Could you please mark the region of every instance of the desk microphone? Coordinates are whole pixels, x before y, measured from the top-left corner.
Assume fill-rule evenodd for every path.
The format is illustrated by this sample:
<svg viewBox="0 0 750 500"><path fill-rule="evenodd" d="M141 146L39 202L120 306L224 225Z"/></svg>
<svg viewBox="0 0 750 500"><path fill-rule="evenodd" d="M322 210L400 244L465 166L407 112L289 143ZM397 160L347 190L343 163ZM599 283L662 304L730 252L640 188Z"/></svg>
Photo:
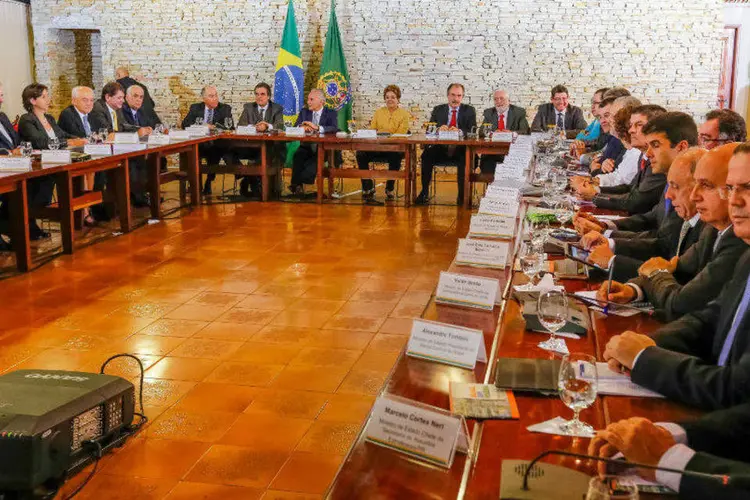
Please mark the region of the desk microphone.
<svg viewBox="0 0 750 500"><path fill-rule="evenodd" d="M668 472L690 477L717 482L725 486L745 486L745 481L742 480L736 481L728 475L717 475L691 471L674 469L644 464L617 459L606 458L602 457L559 450L547 450L535 457L529 464L524 473L522 490L529 491L528 480L529 474L535 464L541 459L549 455L560 455L583 459L588 459L617 466L621 469L632 468L638 468Z"/></svg>

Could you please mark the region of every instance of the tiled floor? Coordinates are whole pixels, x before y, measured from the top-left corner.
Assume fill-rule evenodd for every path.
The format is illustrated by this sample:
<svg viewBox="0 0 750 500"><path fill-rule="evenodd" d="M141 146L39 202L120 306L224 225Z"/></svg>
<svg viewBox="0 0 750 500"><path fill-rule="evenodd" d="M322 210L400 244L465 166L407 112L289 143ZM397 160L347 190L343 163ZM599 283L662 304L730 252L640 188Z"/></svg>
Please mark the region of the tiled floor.
<svg viewBox="0 0 750 500"><path fill-rule="evenodd" d="M420 315L437 281L439 271L447 268L454 254L458 235L465 234L465 214L454 207L404 208L271 203L210 206L77 251L73 256L60 257L31 273L0 281L0 372L27 367L95 371L109 355L127 351L139 355L147 369L144 402L151 421L143 432L120 450L102 460L98 473L79 497L94 499L254 499L317 499L324 493L406 340L412 317ZM137 371L129 362L117 360L108 371L135 379ZM64 490L69 492L83 477L79 474Z"/></svg>

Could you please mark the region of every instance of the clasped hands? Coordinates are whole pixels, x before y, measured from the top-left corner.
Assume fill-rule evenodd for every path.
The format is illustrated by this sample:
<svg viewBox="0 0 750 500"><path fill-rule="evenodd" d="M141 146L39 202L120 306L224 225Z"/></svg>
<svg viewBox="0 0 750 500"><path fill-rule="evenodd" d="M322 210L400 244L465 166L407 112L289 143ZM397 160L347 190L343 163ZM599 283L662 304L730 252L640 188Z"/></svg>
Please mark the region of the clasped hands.
<svg viewBox="0 0 750 500"><path fill-rule="evenodd" d="M315 125L313 122L309 121L305 121L301 123L301 127L304 128L306 133L318 132L320 128L319 125ZM256 124L256 128L257 130L257 126Z"/></svg>

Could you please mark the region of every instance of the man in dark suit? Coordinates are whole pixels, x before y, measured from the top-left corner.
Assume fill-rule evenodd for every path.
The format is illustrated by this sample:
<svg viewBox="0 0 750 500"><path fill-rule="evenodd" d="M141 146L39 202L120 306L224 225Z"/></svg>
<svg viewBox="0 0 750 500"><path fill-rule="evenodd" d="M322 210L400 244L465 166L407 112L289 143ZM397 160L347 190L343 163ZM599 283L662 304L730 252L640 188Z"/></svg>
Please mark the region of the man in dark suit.
<svg viewBox="0 0 750 500"><path fill-rule="evenodd" d="M91 126L94 131L105 129L110 133L123 132L139 132L139 135L145 135L145 131L141 131L139 127L128 123L124 118L122 111L125 98L125 93L121 85L116 82L108 82L102 89L102 94L101 98L95 102L92 110L89 115L89 119Z"/></svg>
<svg viewBox="0 0 750 500"><path fill-rule="evenodd" d="M711 412L696 420L680 423L654 423L643 418L635 417L609 424L605 430L599 432L589 445L588 454L612 459L617 453L622 453L626 460L651 466L691 472L696 472L718 476L713 479L655 470L638 469L638 474L649 480L658 482L678 492L681 499L702 499L717 498L730 500L750 498L750 404L743 404L730 409ZM598 467L600 474L606 474L607 465L599 462ZM729 475L728 484L724 484L720 476Z"/></svg>
<svg viewBox="0 0 750 500"><path fill-rule="evenodd" d="M207 125L211 131L216 128L225 129L233 129L231 105L220 102L217 87L210 85L202 88L201 92L202 102L192 104L187 115L183 120L181 125L183 129L196 124ZM206 159L207 164L212 165L218 164L223 159L228 165L234 161L229 149L225 146L216 142L206 144L200 144L199 149L200 158ZM210 172L207 176L203 189L203 196L212 194L211 183L216 175Z"/></svg>
<svg viewBox="0 0 750 500"><path fill-rule="evenodd" d="M639 276L624 285L613 280L607 297L607 286L603 285L599 292L600 299L621 303L647 300L654 305L661 320L671 321L700 308L708 302L718 296L725 284L731 280L736 263L748 248L745 243L734 235L729 214L728 202L716 186L725 187L729 160L738 144L734 143L714 149L709 154L702 154L696 168L693 181L689 181L689 166L676 160L669 173L670 179L667 194L671 199L673 207L683 220L692 213L689 205L693 205L704 226L698 241L684 253L669 260L659 257L650 258L638 269ZM701 154L705 150L697 149Z"/></svg>
<svg viewBox="0 0 750 500"><path fill-rule="evenodd" d="M115 74L116 81L122 86L124 91L126 92L130 86L138 84L142 88L144 93L143 106L143 113L147 116L150 121L154 121L158 119L155 115L155 110L156 106L154 101L151 96L147 87L130 76L128 68L124 67L117 67Z"/></svg>
<svg viewBox="0 0 750 500"><path fill-rule="evenodd" d="M257 132L267 132L273 130L284 130L283 107L271 101L271 88L269 84L261 81L254 89L255 102L244 104L242 113L238 122L239 126L255 125ZM261 193L261 181L259 177L243 176L240 185L240 195L247 197L259 197ZM276 161L279 165L283 165L286 153L286 146L282 143L272 143L269 148L268 161ZM244 148L234 150L239 158L258 162L261 151L257 148Z"/></svg>
<svg viewBox="0 0 750 500"><path fill-rule="evenodd" d="M492 131L501 130L514 131L520 134L530 134L530 128L526 116L526 109L510 104L508 93L504 90L497 90L493 93L494 107L485 109L483 113L483 123L489 124ZM505 155L483 155L480 164L481 173L494 173L496 164L503 161Z"/></svg>
<svg viewBox="0 0 750 500"><path fill-rule="evenodd" d="M310 91L307 98L307 107L302 109L297 119L295 126L304 128L306 133L329 134L339 132L337 111L324 107L325 101L325 94L322 90L315 88ZM292 177L289 189L294 196L304 196L304 184L314 184L317 173L317 145L308 143L302 143L295 153L293 159Z"/></svg>
<svg viewBox="0 0 750 500"><path fill-rule="evenodd" d="M535 116L531 126L531 131L546 132L550 126L565 129L567 135L575 136L579 132L587 127L587 123L583 115L581 108L569 104L569 93L566 87L562 85L556 85L551 90L551 102L540 105Z"/></svg>
<svg viewBox="0 0 750 500"><path fill-rule="evenodd" d="M611 339L606 346L604 357L612 368L628 368L635 383L656 391L674 400L706 409L720 409L750 401L750 338L748 327L750 303L750 252L745 252L734 272L734 279L727 284L719 296L702 309L687 315L659 329L652 337L628 331ZM746 243L750 242L750 171L750 143L744 143L736 148L729 165L726 187L715 187L728 196L730 217L735 235Z"/></svg>
<svg viewBox="0 0 750 500"><path fill-rule="evenodd" d="M14 128L11 122L5 113L0 111L0 155L7 155L14 152L19 148L20 142L20 137ZM0 195L0 234L8 234L9 230L8 225L9 221L8 200L6 195ZM9 251L12 249L10 244L8 243L0 236L0 251ZM4 100L4 93L2 84L0 81L0 109Z"/></svg>
<svg viewBox="0 0 750 500"><path fill-rule="evenodd" d="M145 128L148 134L152 133L154 128L163 122L155 112L147 113L144 106L144 89L138 84L129 86L126 92L125 99L122 109L125 121L136 126Z"/></svg>
<svg viewBox="0 0 750 500"><path fill-rule="evenodd" d="M94 131L91 126L89 119L95 102L93 89L87 87L79 86L72 89L71 100L72 104L64 109L61 113L58 120L58 126L69 134L79 138L86 138Z"/></svg>
<svg viewBox="0 0 750 500"><path fill-rule="evenodd" d="M429 200L429 187L435 165L443 163L454 164L458 166L458 194L457 203L459 207L463 202L463 188L465 164L465 146L444 146L436 145L425 147L421 157L421 178L422 190L414 201L415 205L426 205ZM463 85L459 83L453 83L449 85L447 93L448 103L436 106L432 111L430 121L437 124L440 130L460 130L465 137L476 125L476 112L473 106L462 104L465 91Z"/></svg>

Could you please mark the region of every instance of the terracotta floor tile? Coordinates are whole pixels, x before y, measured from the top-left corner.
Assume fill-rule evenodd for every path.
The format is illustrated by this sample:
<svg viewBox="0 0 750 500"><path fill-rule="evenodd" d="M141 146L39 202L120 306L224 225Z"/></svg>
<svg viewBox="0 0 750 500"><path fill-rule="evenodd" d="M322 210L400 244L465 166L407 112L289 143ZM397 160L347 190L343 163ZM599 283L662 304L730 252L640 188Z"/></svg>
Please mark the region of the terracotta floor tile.
<svg viewBox="0 0 750 500"><path fill-rule="evenodd" d="M126 378L132 378L140 375L140 367L136 361L131 358L125 357L119 357L108 362L106 366L105 373ZM80 365L80 370L98 373L105 361L112 356L121 353L118 351L110 351L108 352L90 352L86 360ZM134 354L140 361L146 371L157 362L162 357L158 355Z"/></svg>
<svg viewBox="0 0 750 500"><path fill-rule="evenodd" d="M206 359L184 358L168 356L161 359L147 370L146 375L151 378L167 379L172 380L202 381L220 364L220 360Z"/></svg>
<svg viewBox="0 0 750 500"><path fill-rule="evenodd" d="M371 396L348 394L335 394L330 396L322 412L319 417L320 421L346 422L354 424L361 425L369 413L372 406L375 400L375 396Z"/></svg>
<svg viewBox="0 0 750 500"><path fill-rule="evenodd" d="M293 285L287 285L267 284L255 290L254 294L259 295L266 295L289 298L296 298L302 296L305 292L307 288Z"/></svg>
<svg viewBox="0 0 750 500"><path fill-rule="evenodd" d="M390 302L355 301L355 300L350 300L339 310L338 315L345 316L352 316L373 317L378 318L387 316L394 308L394 303Z"/></svg>
<svg viewBox="0 0 750 500"><path fill-rule="evenodd" d="M283 491L273 490L266 490L266 491L260 500L320 500L324 497L322 495L299 493Z"/></svg>
<svg viewBox="0 0 750 500"><path fill-rule="evenodd" d="M235 486L190 482L180 482L168 495L164 500L214 500L218 499L225 500L259 500L265 492L261 489L257 489Z"/></svg>
<svg viewBox="0 0 750 500"><path fill-rule="evenodd" d="M366 301L387 302L393 304L398 302L405 293L401 291L385 290L375 290L360 289L350 298L354 301Z"/></svg>
<svg viewBox="0 0 750 500"><path fill-rule="evenodd" d="M227 279L209 287L209 291L231 293L247 295L252 293L264 284L262 281L252 280L247 280L247 281Z"/></svg>
<svg viewBox="0 0 750 500"><path fill-rule="evenodd" d="M186 338L180 337L161 336L140 334L136 334L123 341L118 345L126 352L140 354L166 355L184 342Z"/></svg>
<svg viewBox="0 0 750 500"><path fill-rule="evenodd" d="M331 311L310 311L304 310L300 311L287 309L277 315L270 323L273 325L289 326L307 328L319 328L323 326L333 314Z"/></svg>
<svg viewBox="0 0 750 500"><path fill-rule="evenodd" d="M388 351L366 350L354 365L354 370L367 370L389 372L395 363L401 351Z"/></svg>
<svg viewBox="0 0 750 500"><path fill-rule="evenodd" d="M259 309L248 309L234 308L221 315L216 321L225 323L246 324L265 325L271 322L280 313L276 311Z"/></svg>
<svg viewBox="0 0 750 500"><path fill-rule="evenodd" d="M218 443L222 444L248 447L260 451L284 451L291 452L307 432L313 421L304 419L291 418L275 414L250 413L241 415L232 426L224 435Z"/></svg>
<svg viewBox="0 0 750 500"><path fill-rule="evenodd" d="M205 339L233 341L247 341L256 333L261 330L262 325L245 323L228 323L214 322L209 324L204 328L193 335L194 338Z"/></svg>
<svg viewBox="0 0 750 500"><path fill-rule="evenodd" d="M194 387L196 383L191 381L183 381L146 378L144 382L144 391L143 389L144 404L155 406L171 406Z"/></svg>
<svg viewBox="0 0 750 500"><path fill-rule="evenodd" d="M297 366L313 366L326 367L351 368L361 355L363 351L355 350L335 349L311 347L306 347L300 351L298 355L290 362L290 365Z"/></svg>
<svg viewBox="0 0 750 500"><path fill-rule="evenodd" d="M272 489L286 490L307 493L323 494L332 481L344 456L319 453L294 452L270 485Z"/></svg>
<svg viewBox="0 0 750 500"><path fill-rule="evenodd" d="M274 389L259 389L252 403L245 409L245 413L257 413L282 416L303 419L315 419L321 412L329 398L329 394L318 392L295 390Z"/></svg>
<svg viewBox="0 0 750 500"><path fill-rule="evenodd" d="M219 341L217 340L192 338L187 340L182 344L171 352L172 356L182 357L214 359L220 360L229 358L236 351L241 347L242 342Z"/></svg>
<svg viewBox="0 0 750 500"><path fill-rule="evenodd" d="M140 439L119 450L115 451L110 461L102 468L102 472L106 474L158 478L181 478L209 448L208 444L198 442L157 439Z"/></svg>
<svg viewBox="0 0 750 500"><path fill-rule="evenodd" d="M338 286L316 285L308 288L302 296L304 298L338 300L347 300L356 292L357 288L356 286Z"/></svg>
<svg viewBox="0 0 750 500"><path fill-rule="evenodd" d="M179 306L175 304L154 302L150 300L143 300L134 302L120 308L115 312L118 314L123 314L134 317L159 319L178 307Z"/></svg>
<svg viewBox="0 0 750 500"><path fill-rule="evenodd" d="M310 335L307 340L307 346L313 347L358 350L364 350L375 335L370 332L361 332L346 330L317 330L314 334Z"/></svg>
<svg viewBox="0 0 750 500"><path fill-rule="evenodd" d="M144 335L182 337L190 337L205 327L209 323L204 321L179 320L167 319L161 319L144 328L137 333Z"/></svg>
<svg viewBox="0 0 750 500"><path fill-rule="evenodd" d="M383 351L391 351L400 352L405 346L408 340L408 337L404 335L377 333L368 346L366 350Z"/></svg>
<svg viewBox="0 0 750 500"><path fill-rule="evenodd" d="M300 353L301 347L295 345L249 341L245 343L231 356L230 360L255 364L263 364L286 365Z"/></svg>
<svg viewBox="0 0 750 500"><path fill-rule="evenodd" d="M431 291L406 291L399 303L419 304L424 306L428 303L432 295Z"/></svg>
<svg viewBox="0 0 750 500"><path fill-rule="evenodd" d="M324 326L325 329L331 329L350 330L376 332L386 320L384 317L374 317L354 316L334 315Z"/></svg>
<svg viewBox="0 0 750 500"><path fill-rule="evenodd" d="M242 412L249 406L256 396L258 389L254 387L239 385L203 382L198 384L189 392L177 402L176 407L189 411L201 411Z"/></svg>
<svg viewBox="0 0 750 500"><path fill-rule="evenodd" d="M184 479L190 481L243 486L253 488L266 488L287 460L288 454L284 452L274 451L258 451L251 448L225 445L213 445L188 474Z"/></svg>
<svg viewBox="0 0 750 500"><path fill-rule="evenodd" d="M162 500L176 484L178 479L168 478L152 478L128 476L112 475L97 472L88 485L84 488L76 499L89 500L131 500L135 499L144 500ZM70 480L62 491L62 498L66 498L72 492L66 488L75 488L77 482Z"/></svg>
<svg viewBox="0 0 750 500"><path fill-rule="evenodd" d="M178 289L156 288L148 288L145 295L147 298L175 304L183 304L199 294L199 290L192 290L188 289L182 290Z"/></svg>
<svg viewBox="0 0 750 500"><path fill-rule="evenodd" d="M371 278L360 287L360 290L383 291L406 291L412 283L413 279L407 278L403 279L399 278L386 278L388 279Z"/></svg>
<svg viewBox="0 0 750 500"><path fill-rule="evenodd" d="M299 298L287 308L290 310L325 311L334 313L340 309L346 302L342 300L320 299L306 298Z"/></svg>
<svg viewBox="0 0 750 500"><path fill-rule="evenodd" d="M195 441L205 443L211 443L220 439L237 419L240 414L227 412L190 411L179 408L172 408L161 415L148 427L147 434L148 439L162 439Z"/></svg>
<svg viewBox="0 0 750 500"><path fill-rule="evenodd" d="M393 334L410 335L412 327L413 318L388 318L379 328L379 333Z"/></svg>
<svg viewBox="0 0 750 500"><path fill-rule="evenodd" d="M294 327L281 325L268 325L262 329L251 338L252 341L259 342L273 343L292 344L303 346L307 344L312 336L314 336L318 330L307 328Z"/></svg>
<svg viewBox="0 0 750 500"><path fill-rule="evenodd" d="M325 368L306 366L286 366L273 383L271 387L276 387L286 389L293 389L323 392L334 392L348 372L348 368Z"/></svg>
<svg viewBox="0 0 750 500"><path fill-rule="evenodd" d="M230 307L234 306L246 298L245 294L226 293L222 292L208 291L199 294L186 303L191 304L195 304L219 307Z"/></svg>
<svg viewBox="0 0 750 500"><path fill-rule="evenodd" d="M288 305L292 304L295 300L294 298L289 298L267 295L259 295L253 294L248 296L236 306L237 308L260 309L278 311L284 310Z"/></svg>
<svg viewBox="0 0 750 500"><path fill-rule="evenodd" d="M327 454L345 455L356 438L361 428L361 423L354 423L327 421L317 420L312 425L296 449L297 451L308 452L321 452Z"/></svg>
<svg viewBox="0 0 750 500"><path fill-rule="evenodd" d="M221 306L197 304L185 304L172 311L166 315L167 319L200 321L214 321L232 306Z"/></svg>
<svg viewBox="0 0 750 500"><path fill-rule="evenodd" d="M243 362L223 362L204 380L207 382L212 382L265 387L269 386L278 376L285 367L282 365L259 365L255 366L251 364Z"/></svg>
<svg viewBox="0 0 750 500"><path fill-rule="evenodd" d="M338 389L336 393L346 394L377 395L381 390L385 382L387 376L387 372L367 370L352 370L346 377Z"/></svg>
<svg viewBox="0 0 750 500"><path fill-rule="evenodd" d="M416 318L420 318L424 311L424 305L418 303L414 304L410 303L400 303L390 312L390 317L397 318L407 318L411 319Z"/></svg>

